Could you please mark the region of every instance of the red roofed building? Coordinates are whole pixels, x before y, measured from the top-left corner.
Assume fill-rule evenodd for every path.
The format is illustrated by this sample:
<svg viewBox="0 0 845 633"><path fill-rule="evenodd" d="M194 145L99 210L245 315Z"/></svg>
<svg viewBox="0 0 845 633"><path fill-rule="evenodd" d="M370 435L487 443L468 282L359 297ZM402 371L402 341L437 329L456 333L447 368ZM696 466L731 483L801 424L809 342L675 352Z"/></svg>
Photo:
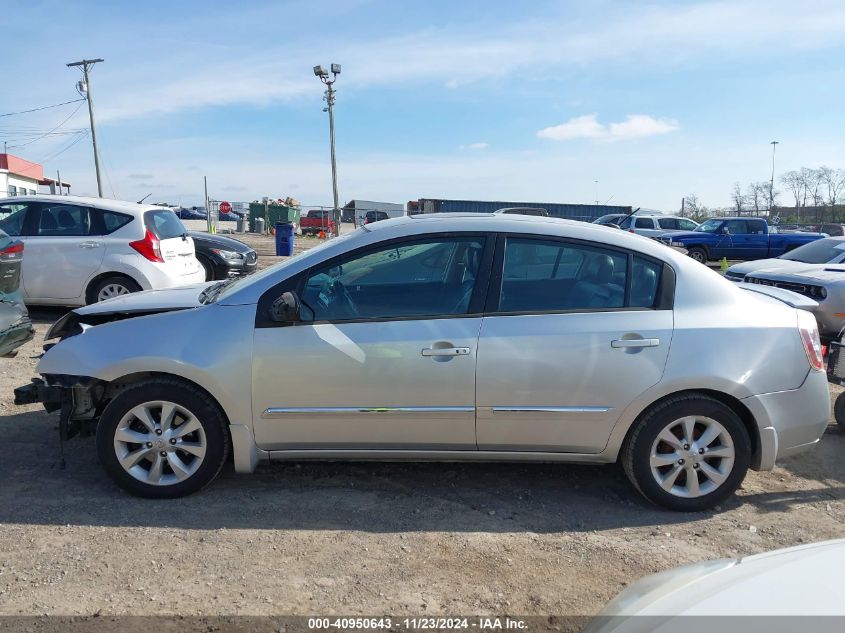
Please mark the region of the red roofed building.
<svg viewBox="0 0 845 633"><path fill-rule="evenodd" d="M0 197L28 195L34 195L38 193L70 194L70 183L61 182L45 176L42 165L34 163L13 155L0 153Z"/></svg>

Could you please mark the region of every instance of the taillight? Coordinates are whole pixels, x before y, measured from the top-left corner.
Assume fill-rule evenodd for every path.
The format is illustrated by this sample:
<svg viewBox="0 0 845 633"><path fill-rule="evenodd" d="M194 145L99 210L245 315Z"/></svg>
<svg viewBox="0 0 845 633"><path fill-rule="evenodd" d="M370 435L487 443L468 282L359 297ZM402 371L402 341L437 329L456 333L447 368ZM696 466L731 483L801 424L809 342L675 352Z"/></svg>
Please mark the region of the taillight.
<svg viewBox="0 0 845 633"><path fill-rule="evenodd" d="M141 240L130 242L129 245L144 257L150 261L164 263L161 253L159 241L148 228L145 233L145 237Z"/></svg>
<svg viewBox="0 0 845 633"><path fill-rule="evenodd" d="M811 369L819 371L823 371L823 354L816 319L811 313L802 310L798 310L798 325L800 337Z"/></svg>
<svg viewBox="0 0 845 633"><path fill-rule="evenodd" d="M12 244L4 249L0 250L0 260L9 261L19 260L23 258L24 244L21 242L17 242Z"/></svg>

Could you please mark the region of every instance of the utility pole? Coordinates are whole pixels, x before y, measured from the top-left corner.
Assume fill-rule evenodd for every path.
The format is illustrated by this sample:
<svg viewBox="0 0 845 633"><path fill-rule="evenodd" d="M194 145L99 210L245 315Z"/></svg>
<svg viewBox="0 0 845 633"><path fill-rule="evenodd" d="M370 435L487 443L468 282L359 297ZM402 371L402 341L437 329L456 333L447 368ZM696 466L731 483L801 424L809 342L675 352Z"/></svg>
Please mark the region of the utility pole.
<svg viewBox="0 0 845 633"><path fill-rule="evenodd" d="M333 190L333 207L332 216L334 223L333 235L338 237L340 230L340 225L341 215L339 207L337 184L337 173L335 153L335 142L333 109L335 101L335 92L333 85L341 71L341 65L332 63L330 67L333 79L329 79L329 72L321 66L314 67L313 72L326 86L326 90L323 99L327 102L327 107L323 109L329 113L331 162Z"/></svg>
<svg viewBox="0 0 845 633"><path fill-rule="evenodd" d="M81 93L84 91L89 111L90 125L93 147L98 193L99 198L103 198L98 150L96 136L89 71L96 63L103 62L103 58L89 60L85 59L81 61L66 64L69 67L82 67L83 77L80 90L80 86L78 83L78 89Z"/></svg>
<svg viewBox="0 0 845 633"><path fill-rule="evenodd" d="M775 157L776 145L780 143L777 141L770 141L773 148L772 161L772 169L770 185L769 216L771 214L773 207L773 187L774 183L775 163Z"/></svg>
<svg viewBox="0 0 845 633"><path fill-rule="evenodd" d="M598 187L598 180L594 180L595 188L595 204L597 208L599 204Z"/></svg>

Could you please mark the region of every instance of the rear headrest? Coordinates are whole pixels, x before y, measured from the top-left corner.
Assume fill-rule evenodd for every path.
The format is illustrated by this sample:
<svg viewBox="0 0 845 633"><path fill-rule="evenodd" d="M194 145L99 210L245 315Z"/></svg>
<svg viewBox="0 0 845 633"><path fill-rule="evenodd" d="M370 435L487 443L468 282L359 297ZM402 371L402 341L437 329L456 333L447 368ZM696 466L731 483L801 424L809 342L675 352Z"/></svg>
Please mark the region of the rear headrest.
<svg viewBox="0 0 845 633"><path fill-rule="evenodd" d="M51 212L47 211L43 211L40 220L40 228L47 230L53 230L58 228L58 224L55 218Z"/></svg>
<svg viewBox="0 0 845 633"><path fill-rule="evenodd" d="M614 268L614 263L612 257L608 255L599 255L594 258L590 265L588 276L588 280L598 284L607 284L613 282Z"/></svg>

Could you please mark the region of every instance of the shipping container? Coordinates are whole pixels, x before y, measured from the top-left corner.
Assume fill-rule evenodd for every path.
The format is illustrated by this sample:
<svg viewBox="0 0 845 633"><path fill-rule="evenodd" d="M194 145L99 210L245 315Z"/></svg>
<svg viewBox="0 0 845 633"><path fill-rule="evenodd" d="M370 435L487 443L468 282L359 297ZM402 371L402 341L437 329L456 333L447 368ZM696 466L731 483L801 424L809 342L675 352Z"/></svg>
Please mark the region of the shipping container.
<svg viewBox="0 0 845 633"><path fill-rule="evenodd" d="M591 221L605 214L618 213L628 214L632 212L632 206L559 203L500 201L454 200L444 199L430 199L422 198L417 201L417 213L491 213L501 208L512 207L520 207L543 208L553 217L585 221Z"/></svg>

